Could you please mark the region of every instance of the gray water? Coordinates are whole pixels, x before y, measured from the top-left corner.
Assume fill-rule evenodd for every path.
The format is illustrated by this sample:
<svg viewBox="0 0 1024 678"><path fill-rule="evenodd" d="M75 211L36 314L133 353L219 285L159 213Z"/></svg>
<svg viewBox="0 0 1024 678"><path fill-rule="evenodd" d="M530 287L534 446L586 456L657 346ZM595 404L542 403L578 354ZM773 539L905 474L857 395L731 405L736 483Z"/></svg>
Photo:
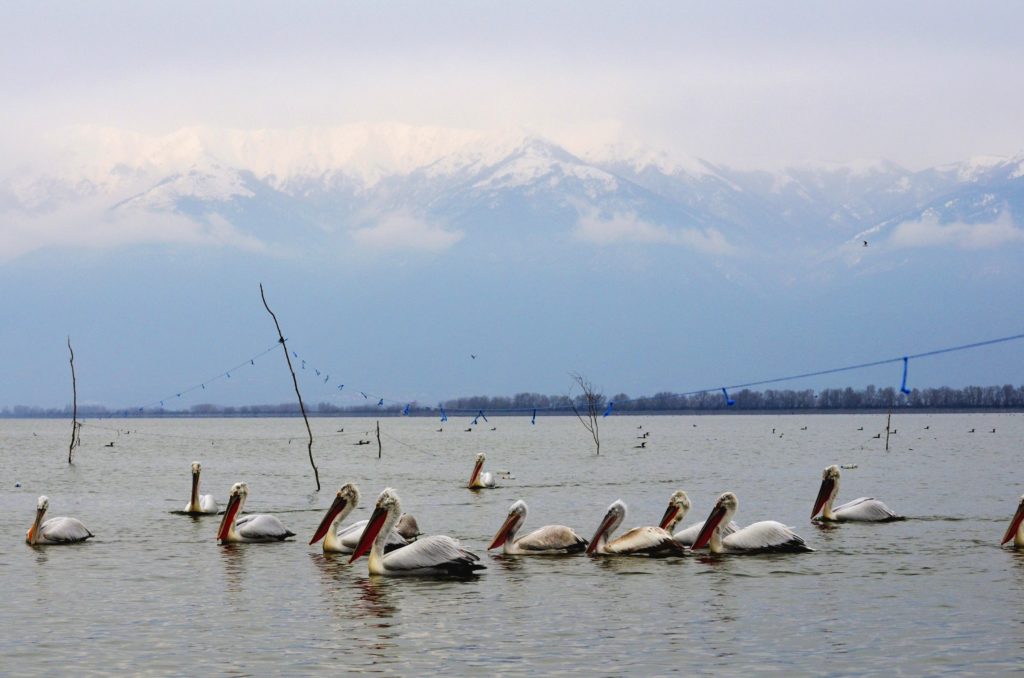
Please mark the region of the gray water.
<svg viewBox="0 0 1024 678"><path fill-rule="evenodd" d="M888 454L873 435L884 428L884 415L611 417L602 421L602 455L596 458L585 431L570 418L494 418L465 433L469 421L413 419L384 419L383 460L375 445L352 444L372 430L373 420L314 419L322 492L315 494L301 419L87 421L73 467L66 463L69 421L1 420L0 575L5 589L0 614L0 672L15 674L66 672L213 675L363 671L389 674L544 673L763 673L890 675L990 674L1020 671L1024 654L1024 553L997 545L1024 489L1019 473L1023 415L900 415ZM621 497L630 507L625 526L656 524L671 492L685 488L694 505L684 524L705 518L717 494L730 489L739 496L739 524L774 518L794 527L817 552L799 555L645 558L514 558L484 552L513 500L522 498L530 505L524 532L548 523L566 523L589 539L610 502ZM488 568L470 581L369 578L365 558L352 565L306 544L338 487L349 480L359 484L364 498L350 519L366 518L381 488L392 485L426 534L450 534L482 557ZM246 511L276 513L299 537L286 543L219 546L213 538L220 518L178 515L188 498L192 460L203 462L202 486L224 506L230 484L245 479L251 488ZM904 522L822 528L808 521L823 467L833 463L859 466L843 472L839 501L872 494L911 519ZM50 515L78 516L97 537L82 545L31 547L23 542L40 493L50 496ZM514 477L495 490L473 492L464 488L477 451L487 452L487 470L510 470ZM646 449L635 449L642 431L650 431Z"/></svg>

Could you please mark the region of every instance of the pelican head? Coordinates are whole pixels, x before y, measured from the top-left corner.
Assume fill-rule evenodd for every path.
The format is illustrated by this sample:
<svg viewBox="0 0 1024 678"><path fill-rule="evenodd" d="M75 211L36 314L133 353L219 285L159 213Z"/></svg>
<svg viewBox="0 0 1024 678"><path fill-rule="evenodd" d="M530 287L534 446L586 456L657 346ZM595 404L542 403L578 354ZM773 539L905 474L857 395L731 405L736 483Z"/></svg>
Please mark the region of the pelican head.
<svg viewBox="0 0 1024 678"><path fill-rule="evenodd" d="M691 547L692 550L703 548L717 535L721 525L727 525L735 513L738 507L738 500L735 494L731 492L724 492L717 500L709 516Z"/></svg>
<svg viewBox="0 0 1024 678"><path fill-rule="evenodd" d="M191 465L191 471L193 476L198 476L201 472L201 465L199 461L194 461Z"/></svg>
<svg viewBox="0 0 1024 678"><path fill-rule="evenodd" d="M496 534L489 547L488 550L501 546L507 542L514 539L516 533L525 521L527 513L527 506L525 502L521 500L517 500L511 506L508 512L507 518Z"/></svg>
<svg viewBox="0 0 1024 678"><path fill-rule="evenodd" d="M589 543L586 553L591 554L602 548L607 541L609 535L615 531L624 520L627 510L626 504L620 499L612 503L607 510L606 514Z"/></svg>
<svg viewBox="0 0 1024 678"><path fill-rule="evenodd" d="M237 516L241 511L248 493L248 488L246 482L238 482L233 485L230 490L228 503L217 534L217 539L222 542L226 541L230 532L233 530Z"/></svg>
<svg viewBox="0 0 1024 678"><path fill-rule="evenodd" d="M351 563L371 549L377 537L382 531L389 532L391 528L401 511L400 499L393 488L385 488L378 497L375 508L364 529L361 537L349 561Z"/></svg>
<svg viewBox="0 0 1024 678"><path fill-rule="evenodd" d="M49 503L48 497L44 495L38 498L37 503L36 517L32 525L27 532L26 538L26 542L35 545L36 539L42 519L48 509Z"/></svg>
<svg viewBox="0 0 1024 678"><path fill-rule="evenodd" d="M822 475L822 480L818 494L812 511L811 518L814 518L824 507L825 511L825 518L831 520L831 502L837 494L839 489L840 470L837 465L831 465L823 470Z"/></svg>
<svg viewBox="0 0 1024 678"><path fill-rule="evenodd" d="M351 483L347 483L339 489L333 502L315 532L309 543L313 544L322 539L336 521L345 518L358 503L360 495L357 486Z"/></svg>
<svg viewBox="0 0 1024 678"><path fill-rule="evenodd" d="M472 489L479 476L486 458L485 454L481 452L476 455L474 466L468 485Z"/></svg>
<svg viewBox="0 0 1024 678"><path fill-rule="evenodd" d="M1001 544L1005 544L1012 539L1015 539L1015 545L1020 546L1024 546L1024 535L1021 534L1021 526L1024 521L1024 495L1022 495L1016 512L1011 522L1002 539ZM46 497L41 497L40 502L44 501Z"/></svg>
<svg viewBox="0 0 1024 678"><path fill-rule="evenodd" d="M682 490L678 490L671 495L667 507L659 525L663 529L670 531L678 522L682 521L691 507L691 503L686 493Z"/></svg>

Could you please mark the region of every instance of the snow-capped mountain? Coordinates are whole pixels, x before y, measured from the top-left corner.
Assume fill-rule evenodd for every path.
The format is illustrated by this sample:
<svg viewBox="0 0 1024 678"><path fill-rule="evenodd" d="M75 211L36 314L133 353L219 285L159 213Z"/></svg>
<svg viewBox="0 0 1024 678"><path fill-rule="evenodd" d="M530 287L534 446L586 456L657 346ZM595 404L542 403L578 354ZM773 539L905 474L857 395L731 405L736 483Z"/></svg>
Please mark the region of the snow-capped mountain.
<svg viewBox="0 0 1024 678"><path fill-rule="evenodd" d="M1014 215L1024 213L1024 157L986 158L914 172L887 162L806 165L771 171L740 170L697 158L674 158L652 149L620 144L577 155L548 140L521 133L490 135L475 131L379 124L324 128L249 131L191 128L158 137L101 128L75 128L54 138L55 154L41 173L26 170L0 180L0 219L27 228L34 219L86 203L115 221L151 214L176 215L200 223L225 222L241 235L271 243L304 237L316 243L330 236L374 227L382 218L397 214L443 232L512 241L531 232L568 237L595 232L579 229L581 223L604 224L603 241L686 243L709 237L723 244L717 252L754 251L781 239L794 251L822 253L861 238L887 236L904 223L926 220L939 224L1005 223L1015 235Z"/></svg>

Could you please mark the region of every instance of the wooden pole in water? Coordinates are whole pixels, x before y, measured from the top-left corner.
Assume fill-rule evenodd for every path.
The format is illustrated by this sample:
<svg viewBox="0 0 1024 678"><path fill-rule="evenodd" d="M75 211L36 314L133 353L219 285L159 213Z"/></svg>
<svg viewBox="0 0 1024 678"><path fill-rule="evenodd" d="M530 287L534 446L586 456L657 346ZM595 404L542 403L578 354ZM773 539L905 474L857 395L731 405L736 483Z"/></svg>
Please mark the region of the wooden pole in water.
<svg viewBox="0 0 1024 678"><path fill-rule="evenodd" d="M266 300L262 284L260 283L261 298L266 309L273 319L277 330L279 334L279 342L283 348L289 370L291 374L295 391L296 392L301 412L307 429L308 437L308 453L310 462L314 472L317 492L321 489L318 472L312 453L313 437L297 381L297 378L290 359L285 339L276 316L270 308Z"/></svg>
<svg viewBox="0 0 1024 678"><path fill-rule="evenodd" d="M886 434L885 451L889 452L889 443L890 429L892 409L892 401L890 401L888 412L886 430Z"/></svg>
<svg viewBox="0 0 1024 678"><path fill-rule="evenodd" d="M378 445L378 459L380 459L382 455L382 448L380 430L379 420L377 420L376 425L376 434Z"/></svg>
<svg viewBox="0 0 1024 678"><path fill-rule="evenodd" d="M79 427L77 420L77 395L76 378L74 366L74 355L69 336L66 341L69 349L73 392L73 424L71 440L69 446L68 464L72 464L73 450L79 445L79 437L78 433Z"/></svg>

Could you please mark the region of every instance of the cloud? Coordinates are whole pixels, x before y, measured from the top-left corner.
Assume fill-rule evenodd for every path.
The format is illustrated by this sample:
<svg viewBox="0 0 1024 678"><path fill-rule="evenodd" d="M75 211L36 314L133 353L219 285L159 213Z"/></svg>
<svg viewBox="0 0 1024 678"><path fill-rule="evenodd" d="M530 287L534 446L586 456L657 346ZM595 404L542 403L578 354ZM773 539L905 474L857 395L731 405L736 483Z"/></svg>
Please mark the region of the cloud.
<svg viewBox="0 0 1024 678"><path fill-rule="evenodd" d="M948 247L971 250L991 249L1015 242L1024 242L1024 229L1017 228L1009 211L1002 211L995 221L973 224L958 222L942 224L936 214L930 212L923 214L920 220L903 222L896 227L888 240L893 246L905 248Z"/></svg>
<svg viewBox="0 0 1024 678"><path fill-rule="evenodd" d="M426 222L406 212L395 212L378 217L373 224L353 230L350 235L356 243L369 247L384 249L412 249L439 252L447 249L461 240L464 234L460 231L447 231L440 227Z"/></svg>
<svg viewBox="0 0 1024 678"><path fill-rule="evenodd" d="M580 216L573 234L579 239L599 245L607 245L618 243L665 244L688 247L705 253L723 255L733 254L736 250L716 228L670 228L644 221L632 213L617 213L608 218L594 213L590 213Z"/></svg>
<svg viewBox="0 0 1024 678"><path fill-rule="evenodd" d="M9 261L31 252L54 247L67 247L99 250L141 244L189 244L193 245L231 247L249 251L264 252L268 249L259 240L241 233L225 219L217 215L210 215L203 223L178 214L165 214L136 210L108 210L105 205L80 203L44 214L30 214L11 210L0 214L0 262Z"/></svg>

